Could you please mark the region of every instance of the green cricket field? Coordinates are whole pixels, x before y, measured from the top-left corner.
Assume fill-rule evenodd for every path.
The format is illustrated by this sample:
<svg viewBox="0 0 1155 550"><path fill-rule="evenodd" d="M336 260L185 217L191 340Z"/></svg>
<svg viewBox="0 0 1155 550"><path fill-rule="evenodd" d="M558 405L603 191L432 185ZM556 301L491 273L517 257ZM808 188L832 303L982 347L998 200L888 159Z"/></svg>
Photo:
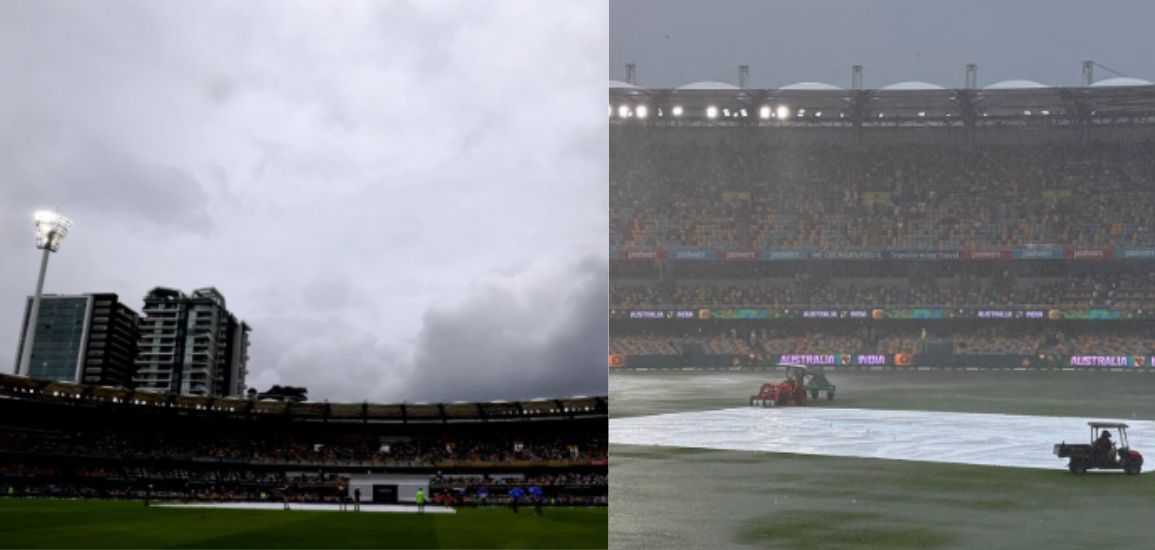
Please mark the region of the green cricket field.
<svg viewBox="0 0 1155 550"><path fill-rule="evenodd" d="M252 510L157 507L145 508L140 501L102 501L29 499L0 499L0 548L605 548L607 543L607 509L547 508L543 516L535 516L530 508L515 516L509 509L459 509L456 514L372 513L290 510Z"/></svg>
<svg viewBox="0 0 1155 550"><path fill-rule="evenodd" d="M1053 470L758 452L616 444L611 437L610 547L621 548L761 547L766 548L1115 548L1152 546L1155 533L1147 522L1155 516L1155 473L1135 476L1112 472L1072 475L1058 457ZM815 400L804 406L919 411L947 411L1128 420L1155 420L1155 374L1136 372L926 371L853 372L830 370L826 374L839 387L835 401ZM762 382L781 380L780 372L641 372L610 375L611 427L620 418L669 413L743 407ZM1155 457L1155 441L1131 440L1132 448ZM1085 424L1073 426L1069 442L1089 437ZM1051 449L1008 448L1000 452L1050 453ZM1155 468L1149 460L1143 470Z"/></svg>

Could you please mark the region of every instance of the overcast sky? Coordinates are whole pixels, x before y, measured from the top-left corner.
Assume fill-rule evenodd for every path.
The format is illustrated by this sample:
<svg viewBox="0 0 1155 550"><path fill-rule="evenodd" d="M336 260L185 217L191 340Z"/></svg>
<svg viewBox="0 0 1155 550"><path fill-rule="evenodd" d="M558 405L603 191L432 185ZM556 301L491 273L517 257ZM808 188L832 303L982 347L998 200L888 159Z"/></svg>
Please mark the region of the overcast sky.
<svg viewBox="0 0 1155 550"><path fill-rule="evenodd" d="M402 401L517 399L606 393L607 134L604 107L608 34L605 0L537 1L374 1L246 2L6 0L0 3L0 310L0 370L12 372L24 297L34 290L39 251L34 248L32 211L57 207L76 222L62 249L50 261L45 293L114 292L139 312L144 294L157 285L192 290L214 285L226 296L230 310L253 326L249 384L263 390L273 384L307 385L312 399Z"/></svg>
<svg viewBox="0 0 1155 550"><path fill-rule="evenodd" d="M979 86L1009 79L1029 79L1052 85L1080 85L1082 60L1090 59L1127 76L1155 80L1155 31L1155 3L1148 0L978 0L956 1L930 0L713 0L612 0L610 7L610 78L624 81L626 63L635 62L640 86L672 87L704 79L737 84L737 65L750 64L750 87L771 88L802 81L820 81L849 88L852 64L864 65L864 86L873 89L901 81L921 80L949 87L963 87L966 63L977 63ZM1095 80L1117 76L1096 66Z"/></svg>

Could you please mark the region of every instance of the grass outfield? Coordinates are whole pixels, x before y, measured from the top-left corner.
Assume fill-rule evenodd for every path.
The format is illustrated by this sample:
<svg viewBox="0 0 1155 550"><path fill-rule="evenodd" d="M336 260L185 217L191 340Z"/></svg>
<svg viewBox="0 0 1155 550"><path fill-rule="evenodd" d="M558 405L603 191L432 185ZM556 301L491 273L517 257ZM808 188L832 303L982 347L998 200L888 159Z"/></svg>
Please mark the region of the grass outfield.
<svg viewBox="0 0 1155 550"><path fill-rule="evenodd" d="M531 508L516 516L507 509L459 509L457 514L417 514L158 508L144 508L141 502L41 500L35 499L0 499L0 547L7 548L604 548L607 544L607 509L546 509L544 516L536 517Z"/></svg>
<svg viewBox="0 0 1155 550"><path fill-rule="evenodd" d="M1112 473L1071 476L1058 458L1053 471L769 453L611 445L610 545L616 547L918 548L1029 547L1060 548L1151 547L1151 521L1155 514L1155 473L1136 477ZM981 412L1155 420L1155 374L1109 373L943 371L889 372L831 372L840 392L834 402L820 401L807 406ZM678 373L612 374L610 381L611 417L742 406L759 383L782 377L776 373ZM1134 447L1147 455L1146 469L1155 469L1155 441L1132 441ZM1086 436L1085 426L1074 426L1072 438Z"/></svg>

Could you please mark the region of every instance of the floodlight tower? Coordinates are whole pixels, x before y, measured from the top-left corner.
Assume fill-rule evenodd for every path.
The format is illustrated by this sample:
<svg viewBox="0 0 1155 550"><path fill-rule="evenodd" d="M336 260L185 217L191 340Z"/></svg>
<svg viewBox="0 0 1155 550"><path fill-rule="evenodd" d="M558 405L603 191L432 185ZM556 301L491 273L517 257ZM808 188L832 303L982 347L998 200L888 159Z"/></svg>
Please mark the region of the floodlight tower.
<svg viewBox="0 0 1155 550"><path fill-rule="evenodd" d="M71 220L54 212L41 210L35 213L34 217L37 235L36 246L43 251L36 289L28 316L21 357L15 374L27 374L30 370L30 364L43 285L50 253L58 251L72 224Z"/></svg>

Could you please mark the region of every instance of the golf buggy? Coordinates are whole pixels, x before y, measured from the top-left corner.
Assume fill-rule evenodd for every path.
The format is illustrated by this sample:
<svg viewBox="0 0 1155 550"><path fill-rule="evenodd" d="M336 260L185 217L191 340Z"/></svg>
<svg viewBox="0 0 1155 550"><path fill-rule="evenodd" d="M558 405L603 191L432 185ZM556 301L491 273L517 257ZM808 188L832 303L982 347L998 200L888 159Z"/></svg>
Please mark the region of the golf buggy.
<svg viewBox="0 0 1155 550"><path fill-rule="evenodd" d="M1088 422L1091 429L1091 444L1068 444L1064 442L1054 446L1053 453L1061 458L1069 458L1069 470L1076 474L1083 474L1089 469L1121 469L1127 474L1135 475L1140 473L1144 458L1139 452L1131 449L1126 434L1127 424L1115 422ZM1119 447L1109 440L1110 433L1100 439L1101 432L1114 429L1119 434Z"/></svg>
<svg viewBox="0 0 1155 550"><path fill-rule="evenodd" d="M836 389L835 385L831 384L820 369L810 369L806 366L793 364L778 365L786 368L786 379L777 383L763 383L758 393L750 397L750 406L773 407L791 404L800 405L804 404L808 393L811 399L817 399L820 392L825 392L828 400L832 400Z"/></svg>

